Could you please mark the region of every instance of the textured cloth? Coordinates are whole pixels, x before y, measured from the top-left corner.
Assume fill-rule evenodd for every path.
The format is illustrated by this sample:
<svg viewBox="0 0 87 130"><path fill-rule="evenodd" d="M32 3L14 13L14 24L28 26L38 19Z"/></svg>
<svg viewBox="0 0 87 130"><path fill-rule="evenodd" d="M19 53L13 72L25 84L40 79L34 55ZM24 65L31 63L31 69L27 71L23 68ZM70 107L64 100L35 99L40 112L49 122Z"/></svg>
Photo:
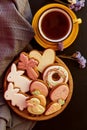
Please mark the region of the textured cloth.
<svg viewBox="0 0 87 130"><path fill-rule="evenodd" d="M30 8L30 6L28 0L13 0L13 1L15 4L18 10L21 14L22 15L28 20L31 20L32 14Z"/></svg>
<svg viewBox="0 0 87 130"><path fill-rule="evenodd" d="M17 53L22 50L31 39L33 37L34 33L32 28L28 21L24 19L17 10L14 4L9 0L0 0L0 71L1 69L0 74L1 75L6 65L7 66L9 62L9 61L5 63L4 63L6 58L7 60L8 58L8 56L15 56L16 54ZM20 51L19 49L20 47Z"/></svg>
<svg viewBox="0 0 87 130"><path fill-rule="evenodd" d="M34 126L36 122L34 121L30 121L20 117L20 116L17 115L9 108L4 100L3 95L3 78L6 69L16 56L22 51L23 51L25 47L26 49L26 45L30 50L31 48L29 44L29 43L33 37L34 36L34 32L32 27L28 21L20 14L15 5L12 1L13 0L0 0L0 130L31 130L33 126ZM29 7L28 12L30 9L30 16L28 15L25 16L29 16L29 20L31 21L31 19L30 19L32 15L31 14L30 6L27 7Z"/></svg>

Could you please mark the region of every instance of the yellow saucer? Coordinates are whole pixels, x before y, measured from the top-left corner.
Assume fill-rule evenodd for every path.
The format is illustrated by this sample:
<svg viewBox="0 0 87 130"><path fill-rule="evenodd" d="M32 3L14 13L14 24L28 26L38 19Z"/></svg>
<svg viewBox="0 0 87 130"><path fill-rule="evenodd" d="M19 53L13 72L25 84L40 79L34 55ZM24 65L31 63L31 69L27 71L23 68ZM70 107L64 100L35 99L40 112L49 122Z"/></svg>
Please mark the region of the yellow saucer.
<svg viewBox="0 0 87 130"><path fill-rule="evenodd" d="M38 44L40 44L42 47L47 48L51 48L55 50L58 50L58 46L57 43L50 42L43 38L40 34L38 28L38 21L41 14L46 10L52 8L60 8L64 10L70 15L73 20L76 20L77 18L73 11L67 7L61 4L57 4L53 3L54 4L48 4L39 9L34 16L32 23L32 27L34 28L35 36L34 37ZM77 36L79 29L79 23L77 22L75 23L74 23L72 31L68 38L63 41L63 43L64 49L68 47L73 43Z"/></svg>

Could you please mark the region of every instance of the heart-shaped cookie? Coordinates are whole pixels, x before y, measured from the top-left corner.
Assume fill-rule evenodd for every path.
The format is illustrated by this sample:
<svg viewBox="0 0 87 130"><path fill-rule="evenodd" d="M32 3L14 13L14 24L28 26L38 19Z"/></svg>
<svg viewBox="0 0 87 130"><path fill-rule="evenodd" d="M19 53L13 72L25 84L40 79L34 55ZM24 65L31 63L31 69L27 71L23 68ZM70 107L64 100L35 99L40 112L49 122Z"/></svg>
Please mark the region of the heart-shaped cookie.
<svg viewBox="0 0 87 130"><path fill-rule="evenodd" d="M39 61L38 68L39 71L41 72L48 66L54 63L56 55L54 50L52 49L46 49L43 53L42 55L39 51L35 50L33 50L29 53L29 57L32 58L34 58Z"/></svg>

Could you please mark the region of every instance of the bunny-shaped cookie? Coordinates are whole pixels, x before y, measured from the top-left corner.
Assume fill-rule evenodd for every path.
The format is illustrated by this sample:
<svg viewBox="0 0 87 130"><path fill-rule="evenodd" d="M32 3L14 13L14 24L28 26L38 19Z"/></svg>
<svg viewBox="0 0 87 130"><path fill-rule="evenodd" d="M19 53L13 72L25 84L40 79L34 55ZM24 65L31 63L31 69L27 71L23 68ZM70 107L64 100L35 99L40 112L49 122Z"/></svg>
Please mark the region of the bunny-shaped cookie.
<svg viewBox="0 0 87 130"><path fill-rule="evenodd" d="M28 78L24 76L23 77L24 71L20 70L17 70L16 64L13 63L11 67L11 72L8 74L7 79L8 82L13 82L15 87L21 88L19 89L23 92L28 92L29 90L29 86L32 80L31 80Z"/></svg>
<svg viewBox="0 0 87 130"><path fill-rule="evenodd" d="M9 83L8 86L8 87L4 94L4 98L7 100L11 100L11 104L14 106L16 106L20 109L19 110L23 111L27 106L26 102L26 98L27 99L29 98L24 95L20 93L18 93L20 89L16 88L15 89L13 83Z"/></svg>

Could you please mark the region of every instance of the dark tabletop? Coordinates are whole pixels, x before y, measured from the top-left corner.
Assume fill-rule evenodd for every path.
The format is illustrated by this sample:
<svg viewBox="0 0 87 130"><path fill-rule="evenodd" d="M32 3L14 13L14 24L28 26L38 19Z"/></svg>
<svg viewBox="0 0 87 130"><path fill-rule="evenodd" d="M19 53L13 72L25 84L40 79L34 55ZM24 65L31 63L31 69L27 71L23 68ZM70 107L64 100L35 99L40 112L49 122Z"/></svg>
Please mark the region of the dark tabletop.
<svg viewBox="0 0 87 130"><path fill-rule="evenodd" d="M62 59L66 64L70 70L71 71L74 83L74 88L73 95L71 101L67 107L62 113L55 117L49 120L37 122L36 126L32 129L35 130L48 130L46 129L55 130L87 130L87 67L83 69L80 69L75 61L64 59ZM72 45L65 49L64 50L62 53L63 54L70 55L76 51L80 51L85 58L87 59L87 6L86 4L85 7L80 10L81 11L75 12L78 18L82 18L82 24L80 24L79 31L78 35L76 39ZM33 15L38 11L38 9L47 4L52 2L49 0L30 0L30 3ZM40 49L44 49L42 47L38 45L36 41L33 39L31 42L34 48ZM87 0L86 3L87 4Z"/></svg>

